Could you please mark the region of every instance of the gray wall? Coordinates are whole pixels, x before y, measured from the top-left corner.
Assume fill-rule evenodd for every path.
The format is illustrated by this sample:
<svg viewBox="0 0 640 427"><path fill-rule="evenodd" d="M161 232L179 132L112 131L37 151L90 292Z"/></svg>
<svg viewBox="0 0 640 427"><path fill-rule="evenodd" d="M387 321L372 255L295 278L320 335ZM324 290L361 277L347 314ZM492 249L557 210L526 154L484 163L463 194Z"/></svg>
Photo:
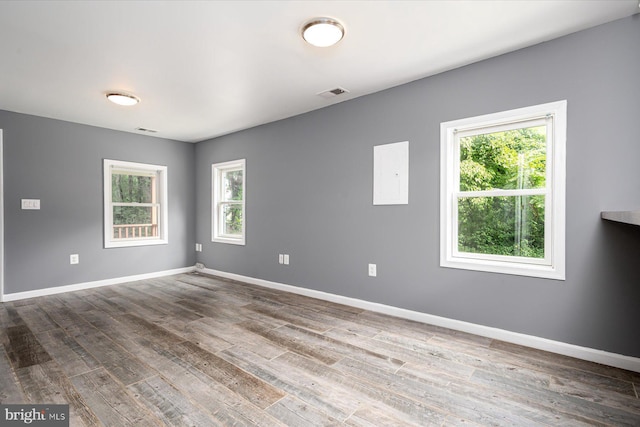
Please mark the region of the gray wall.
<svg viewBox="0 0 640 427"><path fill-rule="evenodd" d="M190 144L9 112L0 111L0 127L4 132L5 275L5 294L127 276L190 266L195 263L195 243L194 146ZM143 247L103 249L103 162L104 158L168 165L169 233L169 244ZM41 211L21 210L20 202L22 198L41 199ZM69 265L69 256L72 252L80 255L80 264Z"/></svg>
<svg viewBox="0 0 640 427"><path fill-rule="evenodd" d="M637 324L640 295L640 227L608 223L599 218L600 210L640 209L640 142L637 125L640 115L640 24L635 16L334 106L198 144L196 148L197 214L196 224L197 240L205 245L197 260L214 269L308 288L632 356L640 356ZM567 281L560 281L439 268L439 124L446 121L564 99L568 99L567 194ZM211 243L211 163L247 158L247 245L241 246ZM410 140L410 201L406 206L372 206L373 145ZM277 253L291 254L291 266L278 265ZM377 263L378 278L367 277L367 263Z"/></svg>

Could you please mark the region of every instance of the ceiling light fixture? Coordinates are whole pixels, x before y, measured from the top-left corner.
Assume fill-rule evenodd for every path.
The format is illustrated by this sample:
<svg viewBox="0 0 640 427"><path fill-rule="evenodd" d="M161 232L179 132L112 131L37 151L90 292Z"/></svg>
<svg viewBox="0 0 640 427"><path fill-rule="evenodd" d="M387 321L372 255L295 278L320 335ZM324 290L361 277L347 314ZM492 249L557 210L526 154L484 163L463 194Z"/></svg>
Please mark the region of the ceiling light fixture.
<svg viewBox="0 0 640 427"><path fill-rule="evenodd" d="M329 47L339 42L344 37L344 27L336 20L329 18L314 18L305 24L302 28L302 36L305 41L314 46L319 47Z"/></svg>
<svg viewBox="0 0 640 427"><path fill-rule="evenodd" d="M112 102L119 105L126 106L131 106L136 104L140 102L140 100L138 97L120 92L111 92L106 94L107 99Z"/></svg>

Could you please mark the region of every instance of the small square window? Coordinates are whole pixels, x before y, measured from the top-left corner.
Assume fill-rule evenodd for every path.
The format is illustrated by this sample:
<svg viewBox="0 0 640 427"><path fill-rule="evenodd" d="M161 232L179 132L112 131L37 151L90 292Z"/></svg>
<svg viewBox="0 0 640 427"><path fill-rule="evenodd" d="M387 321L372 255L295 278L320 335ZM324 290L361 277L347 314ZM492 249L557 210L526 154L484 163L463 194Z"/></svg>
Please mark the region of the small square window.
<svg viewBox="0 0 640 427"><path fill-rule="evenodd" d="M105 248L166 244L168 240L167 219L167 166L152 165L104 159L104 218Z"/></svg>
<svg viewBox="0 0 640 427"><path fill-rule="evenodd" d="M212 169L212 241L215 242L245 245L245 231L246 225L245 210L246 182L245 159L213 164Z"/></svg>

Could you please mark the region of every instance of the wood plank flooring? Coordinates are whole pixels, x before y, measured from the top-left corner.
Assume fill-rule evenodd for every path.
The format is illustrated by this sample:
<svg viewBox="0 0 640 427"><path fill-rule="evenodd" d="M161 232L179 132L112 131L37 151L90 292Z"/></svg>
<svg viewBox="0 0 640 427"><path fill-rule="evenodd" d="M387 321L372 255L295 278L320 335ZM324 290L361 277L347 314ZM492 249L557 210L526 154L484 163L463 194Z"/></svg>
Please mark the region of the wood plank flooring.
<svg viewBox="0 0 640 427"><path fill-rule="evenodd" d="M197 274L182 275L0 304L0 403L69 403L72 426L335 426L453 426L578 426L587 425L640 426L640 374L314 299Z"/></svg>

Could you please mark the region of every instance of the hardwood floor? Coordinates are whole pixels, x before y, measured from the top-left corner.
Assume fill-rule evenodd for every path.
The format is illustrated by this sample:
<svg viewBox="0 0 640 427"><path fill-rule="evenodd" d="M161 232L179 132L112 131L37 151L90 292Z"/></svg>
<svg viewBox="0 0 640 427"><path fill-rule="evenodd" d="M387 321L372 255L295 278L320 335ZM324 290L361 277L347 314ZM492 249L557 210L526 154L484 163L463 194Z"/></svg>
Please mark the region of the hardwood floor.
<svg viewBox="0 0 640 427"><path fill-rule="evenodd" d="M363 426L406 425L572 426L589 425L640 426L640 374L480 337L296 295L194 274L182 275L0 304L0 403L69 403L72 425L141 426L173 425L184 426L313 426L336 425Z"/></svg>

